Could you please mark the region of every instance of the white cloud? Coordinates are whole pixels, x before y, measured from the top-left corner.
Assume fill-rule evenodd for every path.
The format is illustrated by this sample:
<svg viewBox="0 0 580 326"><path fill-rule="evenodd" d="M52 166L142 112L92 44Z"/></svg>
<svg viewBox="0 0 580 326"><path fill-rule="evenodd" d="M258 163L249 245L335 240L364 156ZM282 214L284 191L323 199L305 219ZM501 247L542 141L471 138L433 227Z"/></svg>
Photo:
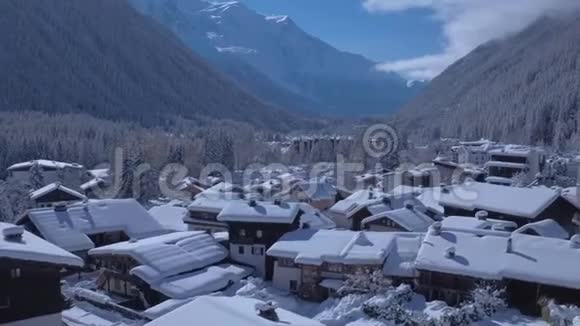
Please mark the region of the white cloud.
<svg viewBox="0 0 580 326"><path fill-rule="evenodd" d="M576 9L580 9L580 0L363 0L363 6L370 12L395 12L418 8L424 8L433 10L435 19L441 21L446 42L445 47L442 53L398 61L382 63L377 68L387 71L395 71L410 79L431 79L443 71L447 66L468 53L479 45L491 40L501 38L522 30L532 22L544 15L570 11Z"/></svg>

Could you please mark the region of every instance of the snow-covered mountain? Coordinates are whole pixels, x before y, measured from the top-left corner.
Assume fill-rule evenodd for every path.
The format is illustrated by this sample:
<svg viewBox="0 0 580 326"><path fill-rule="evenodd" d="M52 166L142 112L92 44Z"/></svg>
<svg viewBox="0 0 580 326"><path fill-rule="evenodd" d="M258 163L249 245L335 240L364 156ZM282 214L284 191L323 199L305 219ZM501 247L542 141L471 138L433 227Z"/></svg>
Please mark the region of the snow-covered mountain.
<svg viewBox="0 0 580 326"><path fill-rule="evenodd" d="M400 107L417 91L418 87L407 87L406 81L398 75L378 72L374 69L375 63L361 56L341 51L304 32L288 16L266 16L258 14L239 2L208 2L201 0L130 0L141 12L154 18L172 30L190 47L248 90L266 101L294 109L308 109L323 113L331 113L347 115L358 114L387 114Z"/></svg>

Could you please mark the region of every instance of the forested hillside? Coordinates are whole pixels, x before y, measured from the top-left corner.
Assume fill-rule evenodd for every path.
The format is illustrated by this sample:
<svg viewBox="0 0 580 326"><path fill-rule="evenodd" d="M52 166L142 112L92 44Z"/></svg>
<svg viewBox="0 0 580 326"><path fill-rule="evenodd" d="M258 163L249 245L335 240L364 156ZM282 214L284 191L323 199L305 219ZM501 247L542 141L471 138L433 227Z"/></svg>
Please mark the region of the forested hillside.
<svg viewBox="0 0 580 326"><path fill-rule="evenodd" d="M98 0L84 1L62 0L2 0L0 4L0 29L6 32L0 33L0 65L2 72L0 79L0 110L30 110L54 113L83 113L104 119L132 121L145 126L163 126L174 123L176 116L199 122L206 118L244 121L259 127L287 130L294 126L305 126L304 122L278 109L264 104L217 73L170 32L151 19L143 16L123 0Z"/></svg>
<svg viewBox="0 0 580 326"><path fill-rule="evenodd" d="M562 149L580 143L580 39L580 13L564 17L548 17L540 20L522 32L509 38L485 44L454 64L430 83L423 93L402 111L398 118L405 133L410 133L421 141L442 137L460 137L464 139L477 139L481 137L488 137L498 140L551 145Z"/></svg>

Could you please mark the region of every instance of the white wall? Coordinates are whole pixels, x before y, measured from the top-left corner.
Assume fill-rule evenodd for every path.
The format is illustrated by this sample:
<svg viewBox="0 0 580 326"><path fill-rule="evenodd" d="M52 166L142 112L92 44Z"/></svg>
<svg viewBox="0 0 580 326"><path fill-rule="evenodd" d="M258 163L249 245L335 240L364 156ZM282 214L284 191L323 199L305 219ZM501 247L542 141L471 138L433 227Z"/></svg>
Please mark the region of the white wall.
<svg viewBox="0 0 580 326"><path fill-rule="evenodd" d="M264 277L265 273L266 265L265 267L266 259L266 249L264 245L248 245L230 244L230 255L231 259L237 262L252 266L255 268L255 275L259 277ZM262 255L254 254L253 256L251 249L253 247L256 249L262 248ZM239 254L239 247L244 247L244 254ZM258 253L259 249L254 252Z"/></svg>
<svg viewBox="0 0 580 326"><path fill-rule="evenodd" d="M272 282L274 287L285 290L290 291L290 281L293 280L297 282L297 287L299 287L301 283L301 271L299 268L291 267L282 267L278 266L278 262L275 262L273 279Z"/></svg>
<svg viewBox="0 0 580 326"><path fill-rule="evenodd" d="M38 317L28 319L9 323L0 324L0 326L62 326L63 324L61 314L54 314Z"/></svg>

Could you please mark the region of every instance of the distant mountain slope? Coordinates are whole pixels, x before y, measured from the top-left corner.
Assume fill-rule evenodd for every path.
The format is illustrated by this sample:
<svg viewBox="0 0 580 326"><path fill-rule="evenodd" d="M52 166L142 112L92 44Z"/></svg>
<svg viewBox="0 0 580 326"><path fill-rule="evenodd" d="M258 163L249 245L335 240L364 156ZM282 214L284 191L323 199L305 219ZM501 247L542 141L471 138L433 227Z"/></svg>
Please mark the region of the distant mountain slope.
<svg viewBox="0 0 580 326"><path fill-rule="evenodd" d="M403 121L404 129L412 132L422 140L440 136L469 138L490 137L494 139L551 144L559 147L569 144L578 144L580 140L580 13L573 16L543 18L515 36L483 45L450 67L427 86L423 93L402 110L398 118Z"/></svg>
<svg viewBox="0 0 580 326"><path fill-rule="evenodd" d="M1 0L0 5L0 30L6 31L0 34L0 64L2 71L0 78L0 109L5 110L32 110L48 112L82 112L106 119L135 121L147 125L160 125L175 116L196 120L207 118L228 119L248 122L260 127L288 129L294 122L290 115L265 104L238 88L198 57L176 37L153 20L140 14L124 0Z"/></svg>
<svg viewBox="0 0 580 326"><path fill-rule="evenodd" d="M266 17L251 10L239 2L210 3L203 0L130 0L140 11L155 18L175 32L188 45L248 90L267 101L287 107L314 110L321 113L343 115L386 114L391 113L407 102L417 91L418 87L408 88L405 80L398 75L378 72L374 69L375 64L361 56L340 51L301 30L289 17L283 16Z"/></svg>

